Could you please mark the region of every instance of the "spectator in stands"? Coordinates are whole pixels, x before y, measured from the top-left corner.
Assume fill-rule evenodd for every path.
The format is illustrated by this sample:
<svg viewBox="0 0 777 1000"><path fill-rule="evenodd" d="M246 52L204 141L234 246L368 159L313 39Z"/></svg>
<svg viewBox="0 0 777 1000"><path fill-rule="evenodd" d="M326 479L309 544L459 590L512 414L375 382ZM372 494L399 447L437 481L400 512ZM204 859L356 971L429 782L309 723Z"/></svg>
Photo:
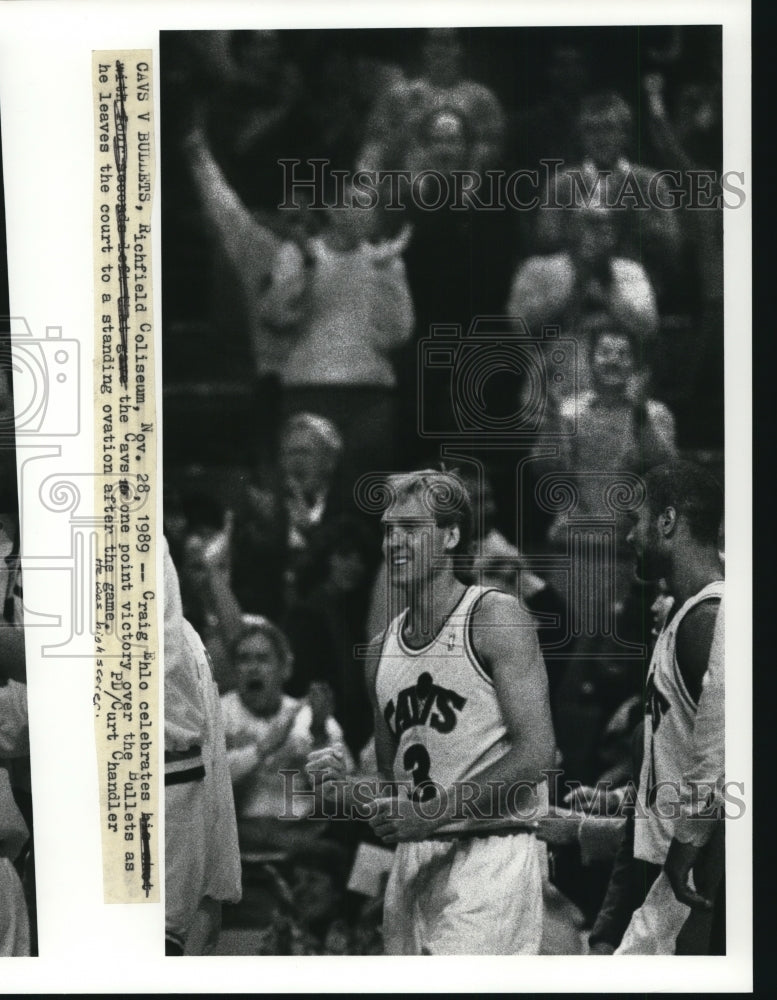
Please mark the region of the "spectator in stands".
<svg viewBox="0 0 777 1000"><path fill-rule="evenodd" d="M344 480L337 474L344 444L337 429L329 420L311 413L297 413L286 421L281 431L279 460L277 466L268 470L260 469L252 480L246 483L236 506L231 555L232 583L238 602L244 611L272 615L281 621L295 596L295 576L313 535L321 525L341 511L344 503Z"/></svg>
<svg viewBox="0 0 777 1000"><path fill-rule="evenodd" d="M320 235L306 241L282 240L250 213L227 183L208 146L204 132L198 128L188 139L193 168L203 202L223 247L241 276L250 317L255 355L262 374L275 372L280 379L282 417L307 410L325 416L337 425L345 443L345 464L357 474L386 464L393 451L395 375L389 355L410 337L413 325L413 310L402 257L409 235L406 229L393 239L381 240L377 237L378 214L353 204L351 188L347 188L343 206L326 209L326 223ZM310 212L291 212L309 218Z"/></svg>
<svg viewBox="0 0 777 1000"><path fill-rule="evenodd" d="M677 458L674 418L668 408L657 400L644 397L638 369L639 355L633 338L615 318L602 313L589 323L588 332L591 338L591 388L577 397L564 400L560 413L561 468L571 473L642 472L655 465ZM581 479L575 483L580 496L575 512L575 517L594 516L602 513L603 496L600 483ZM562 519L555 522L551 530L551 537L558 540L566 522Z"/></svg>
<svg viewBox="0 0 777 1000"><path fill-rule="evenodd" d="M584 99L577 121L577 128L582 156L582 163L561 167L555 179L551 178L542 200L543 204L564 206L566 210L544 210L537 213L537 248L552 253L569 245L571 224L575 214L593 197L627 216L622 250L624 255L643 264L661 301L678 265L682 237L677 213L654 207L656 203L670 204L667 181L654 177L655 170L629 160L629 148L636 145L634 116L627 102L616 93L602 93ZM582 184L573 182L573 174L579 174Z"/></svg>
<svg viewBox="0 0 777 1000"><path fill-rule="evenodd" d="M350 192L346 190L346 207L327 209L328 224L321 235L309 241L307 247L312 260L306 288L307 306L299 322L297 336L282 371L282 410L285 417L304 411L321 414L337 425L344 442L343 464L354 475L387 467L393 457L396 377L390 354L407 341L412 333L414 314L402 256L410 235L406 228L396 238L371 242L379 215L349 204Z"/></svg>
<svg viewBox="0 0 777 1000"><path fill-rule="evenodd" d="M285 627L294 656L294 672L288 692L298 696L304 694L313 681L325 681L334 692L334 716L343 730L348 747L356 758L372 732L372 716L364 679L364 661L358 656L358 648L369 640L366 627L367 602L380 553L380 537L376 538L366 525L352 517L342 516L323 529L310 555L319 577L306 595L291 608Z"/></svg>
<svg viewBox="0 0 777 1000"><path fill-rule="evenodd" d="M276 444L277 425L280 419L280 380L284 365L292 348L305 303L307 272L305 253L306 228L314 219L314 213L297 211L260 216L251 212L227 181L222 168L212 154L204 129L198 126L188 136L185 146L189 164L215 247L214 266L219 269L225 260L233 272L229 278L222 274L216 285L232 282L237 288L229 294L239 298L255 370L255 390L258 422L262 429L254 460L271 460Z"/></svg>
<svg viewBox="0 0 777 1000"><path fill-rule="evenodd" d="M705 444L722 439L723 425L723 209L708 209L683 212L687 279L683 305L689 314L689 332L683 352L681 382L674 380L686 435L691 440ZM716 72L705 78L694 77L682 81L673 95L662 74L654 73L646 76L643 82L646 96L647 128L663 165L680 172L682 192L688 198L708 204L721 196L722 151L721 132L722 102L720 79ZM672 353L667 360L667 380L677 366L677 357ZM696 182L709 189L708 194L692 190ZM736 204L737 195L731 194L731 203ZM718 391L708 391L713 384Z"/></svg>
<svg viewBox="0 0 777 1000"><path fill-rule="evenodd" d="M251 207L274 208L278 201L275 189L278 174L275 150L282 147L291 155L305 95L303 75L295 61L285 52L281 33L272 30L197 32L194 43L196 55L188 72L191 78L196 64L198 77L193 80L193 90L202 94L205 122L213 138L231 185Z"/></svg>
<svg viewBox="0 0 777 1000"><path fill-rule="evenodd" d="M534 336L539 336L543 324L560 324L563 337L574 337L578 341L577 364L577 392L584 392L590 388L590 348L586 325L599 313L607 311L620 330L637 338L637 358L644 355L643 342L658 331L658 315L653 288L646 272L640 263L620 255L619 248L623 213L606 207L602 202L592 202L590 206L577 210L571 218L572 242L567 250L547 256L529 258L520 265L514 277L507 307L509 315L522 318ZM551 401L559 402L559 396L570 396L576 388L566 380L559 389L549 382Z"/></svg>
<svg viewBox="0 0 777 1000"><path fill-rule="evenodd" d="M567 164L578 162L580 157L577 121L582 101L589 95L591 79L588 55L584 48L569 41L564 41L552 46L548 57L541 67L542 76L536 89L537 101L518 102L513 114L514 147L519 151L520 166L540 170L540 161L544 159L561 159Z"/></svg>
<svg viewBox="0 0 777 1000"><path fill-rule="evenodd" d="M282 769L299 769L296 788L306 781L303 765L307 755L314 747L343 741L342 730L332 717L333 702L331 691L323 683L312 684L304 701L283 694L283 686L290 679L293 665L291 651L283 632L265 618L247 615L243 620L243 633L236 647L235 660L239 681L237 689L222 697L222 705L230 770L235 791L238 816L240 820L261 820L254 834L265 844L286 845L289 824L278 818L283 814L290 816ZM309 800L294 801L291 807L294 816L303 817L310 811Z"/></svg>
<svg viewBox="0 0 777 1000"><path fill-rule="evenodd" d="M463 168L478 171L496 166L500 158L504 139L505 117L499 101L488 87L464 78L462 65L464 52L459 33L455 29L433 28L426 33L423 48L423 65L421 75L413 81L401 80L385 92L377 101L366 126L366 143L358 159L358 167L364 169L409 169L412 163L416 169L425 169L423 124L432 113L449 110L461 118L472 137L469 157Z"/></svg>

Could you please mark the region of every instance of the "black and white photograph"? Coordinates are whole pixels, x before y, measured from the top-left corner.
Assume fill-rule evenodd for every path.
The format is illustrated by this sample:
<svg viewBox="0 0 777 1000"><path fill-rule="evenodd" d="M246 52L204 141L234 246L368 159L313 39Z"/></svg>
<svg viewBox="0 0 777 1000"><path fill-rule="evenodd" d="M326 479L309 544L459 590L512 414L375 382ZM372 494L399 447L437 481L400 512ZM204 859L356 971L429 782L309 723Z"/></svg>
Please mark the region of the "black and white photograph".
<svg viewBox="0 0 777 1000"><path fill-rule="evenodd" d="M725 421L739 401L724 396L724 217L745 205L745 175L723 154L723 27L718 24L601 25L588 26L162 30L159 43L164 455L165 642L166 955L726 955L725 830L745 812L742 788L724 764Z"/></svg>
<svg viewBox="0 0 777 1000"><path fill-rule="evenodd" d="M753 635L767 589L753 582L754 547L768 558L769 526L753 524L753 501L771 494L753 483L754 387L769 321L753 322L753 184L753 49L760 30L747 0L599 0L581 7L561 0L441 0L433 5L136 0L0 3L0 959L0 993L469 992L748 992L756 983L765 865L753 842L769 808L768 751L753 716L767 710L768 643Z"/></svg>

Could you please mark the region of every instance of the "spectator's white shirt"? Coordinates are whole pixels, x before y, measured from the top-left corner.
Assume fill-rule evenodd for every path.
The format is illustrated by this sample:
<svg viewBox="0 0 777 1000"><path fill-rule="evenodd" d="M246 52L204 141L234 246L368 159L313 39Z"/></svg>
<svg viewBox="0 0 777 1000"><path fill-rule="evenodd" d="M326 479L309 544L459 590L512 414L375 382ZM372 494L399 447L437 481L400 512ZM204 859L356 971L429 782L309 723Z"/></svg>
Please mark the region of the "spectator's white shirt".
<svg viewBox="0 0 777 1000"><path fill-rule="evenodd" d="M310 798L301 798L288 803L281 769L299 769L300 773L294 780L294 788L309 787L304 771L305 760L315 744L311 733L312 713L309 703L285 695L277 714L267 718L259 718L246 708L236 690L222 696L221 703L227 747L227 754L240 818L275 817L292 814L298 818L307 815L311 809ZM327 743L344 743L342 729L330 716L325 725ZM351 772L354 766L346 751L346 769Z"/></svg>
<svg viewBox="0 0 777 1000"><path fill-rule="evenodd" d="M413 328L414 314L404 264L400 255L407 237L401 234L396 240L378 244L363 242L353 250L335 250L320 238L310 240L309 249L315 263L309 281L307 312L299 327L298 335L281 374L283 385L394 386L396 380L388 353L409 339Z"/></svg>

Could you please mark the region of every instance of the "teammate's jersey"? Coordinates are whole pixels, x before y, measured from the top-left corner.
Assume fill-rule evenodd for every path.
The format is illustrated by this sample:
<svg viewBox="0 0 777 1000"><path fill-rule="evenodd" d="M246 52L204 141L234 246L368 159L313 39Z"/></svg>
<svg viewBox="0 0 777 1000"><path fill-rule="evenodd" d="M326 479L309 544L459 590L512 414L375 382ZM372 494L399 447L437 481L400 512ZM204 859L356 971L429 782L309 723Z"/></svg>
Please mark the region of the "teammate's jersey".
<svg viewBox="0 0 777 1000"><path fill-rule="evenodd" d="M376 695L379 711L398 744L393 767L395 780L409 783L413 796L422 801L430 800L440 790L468 780L505 755L511 745L493 683L482 667L472 646L471 614L481 598L490 588L472 586L468 588L434 640L418 650L410 649L403 640L402 633L407 611L396 618L387 630L376 675ZM520 810L536 807L536 795L524 788L516 798ZM510 818L496 816L496 809L493 816L478 822L478 829L514 824ZM472 813L464 807L464 817L471 822ZM465 797L474 798L471 793L463 792Z"/></svg>
<svg viewBox="0 0 777 1000"><path fill-rule="evenodd" d="M661 631L656 642L647 679L643 761L640 775L635 826L634 857L660 865L664 864L673 833L680 802L680 784L691 763L691 753L697 706L686 687L676 660L676 636L683 619L693 607L706 600L723 598L724 581L714 581L686 601Z"/></svg>

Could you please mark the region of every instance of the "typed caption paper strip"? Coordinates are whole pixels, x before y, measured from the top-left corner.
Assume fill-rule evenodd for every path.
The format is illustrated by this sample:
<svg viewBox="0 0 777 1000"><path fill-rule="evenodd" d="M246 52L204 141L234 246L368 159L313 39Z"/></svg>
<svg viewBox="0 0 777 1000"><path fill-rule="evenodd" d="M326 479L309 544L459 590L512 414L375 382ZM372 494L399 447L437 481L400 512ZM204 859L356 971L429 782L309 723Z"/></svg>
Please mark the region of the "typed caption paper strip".
<svg viewBox="0 0 777 1000"><path fill-rule="evenodd" d="M95 473L97 510L95 724L100 786L104 900L111 903L158 902L159 894L158 822L160 803L156 762L158 741L162 736L158 706L158 623L160 596L156 587L154 531L156 444L151 266L151 222L154 164L151 51L94 51L92 68L95 133L94 217L95 374Z"/></svg>

